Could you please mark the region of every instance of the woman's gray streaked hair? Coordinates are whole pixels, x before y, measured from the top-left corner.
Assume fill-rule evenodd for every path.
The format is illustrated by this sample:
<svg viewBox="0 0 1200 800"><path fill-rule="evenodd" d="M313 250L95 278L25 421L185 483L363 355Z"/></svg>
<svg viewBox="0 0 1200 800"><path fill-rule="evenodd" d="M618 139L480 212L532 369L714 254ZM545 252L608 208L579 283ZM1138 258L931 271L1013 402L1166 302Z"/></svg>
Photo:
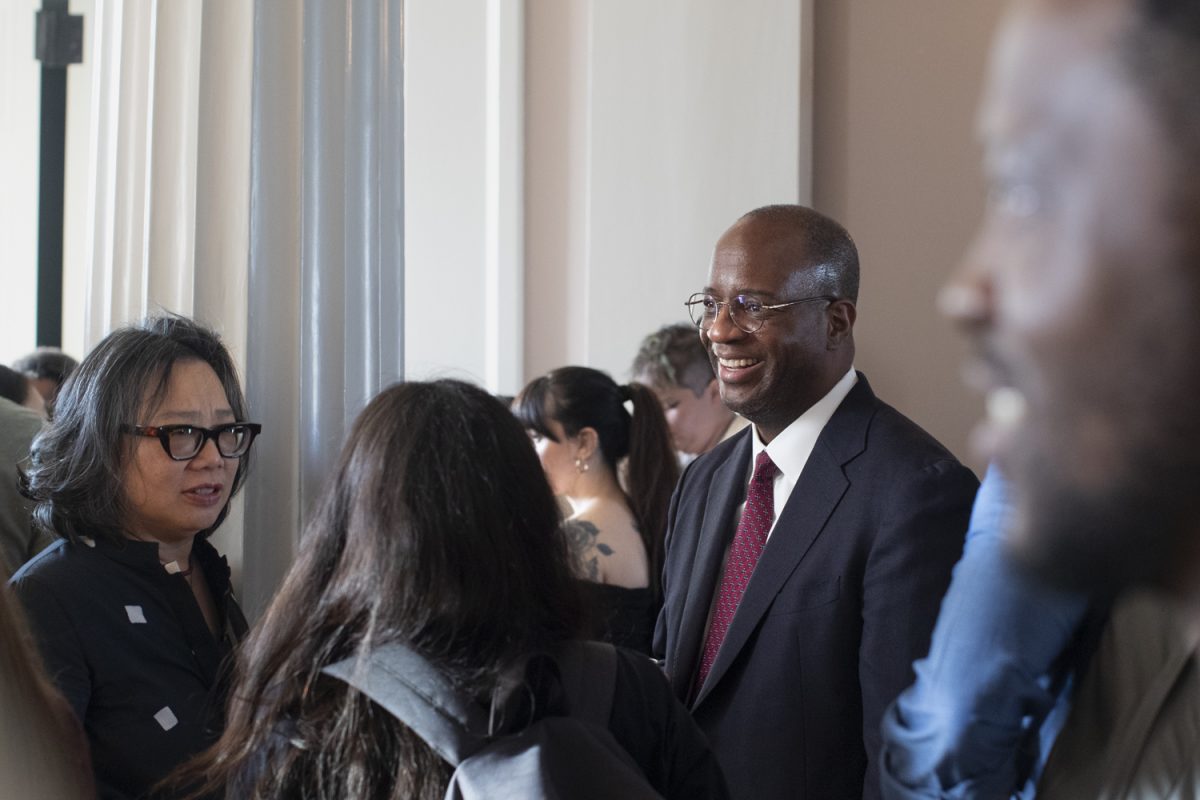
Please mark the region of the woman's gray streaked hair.
<svg viewBox="0 0 1200 800"><path fill-rule="evenodd" d="M90 352L68 379L59 396L53 421L33 442L29 467L21 474L21 491L35 503L34 520L38 526L73 542L84 536L123 540L124 502L122 475L133 448L122 430L123 425L144 423L143 415L152 414L164 397L175 362L197 359L209 365L218 377L237 420L246 420L246 404L232 359L217 334L201 324L182 316L161 316L113 331ZM249 466L249 452L240 459L230 498L239 490ZM228 503L211 528L200 533L204 537L221 524L228 512Z"/></svg>

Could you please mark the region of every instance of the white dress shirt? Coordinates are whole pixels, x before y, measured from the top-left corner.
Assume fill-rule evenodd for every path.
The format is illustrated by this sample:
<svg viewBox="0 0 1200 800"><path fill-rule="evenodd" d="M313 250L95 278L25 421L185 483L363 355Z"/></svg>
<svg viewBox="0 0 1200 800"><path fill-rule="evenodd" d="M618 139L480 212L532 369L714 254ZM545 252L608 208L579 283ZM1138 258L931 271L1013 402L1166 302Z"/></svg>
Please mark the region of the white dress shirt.
<svg viewBox="0 0 1200 800"><path fill-rule="evenodd" d="M778 469L773 485L774 512L769 537L823 429L836 410L857 382L857 374L853 366L827 394L784 429L769 445L763 444L756 425L752 434L752 455L745 479L748 486L759 454L765 449ZM744 500L737 513L738 521L745 505Z"/></svg>
<svg viewBox="0 0 1200 800"><path fill-rule="evenodd" d="M766 450L778 468L773 484L773 517L768 539L809 457L822 430L857 381L857 372L852 366L845 376L821 399L795 420L768 445L762 443L756 426L751 433L752 455L746 476L747 486L752 477L755 462L759 453ZM705 626L706 636L712 620L712 615L720 593L720 577L710 603L709 611ZM723 576L733 538L725 548L719 576ZM737 510L733 523L735 532L745 505L744 499Z"/></svg>

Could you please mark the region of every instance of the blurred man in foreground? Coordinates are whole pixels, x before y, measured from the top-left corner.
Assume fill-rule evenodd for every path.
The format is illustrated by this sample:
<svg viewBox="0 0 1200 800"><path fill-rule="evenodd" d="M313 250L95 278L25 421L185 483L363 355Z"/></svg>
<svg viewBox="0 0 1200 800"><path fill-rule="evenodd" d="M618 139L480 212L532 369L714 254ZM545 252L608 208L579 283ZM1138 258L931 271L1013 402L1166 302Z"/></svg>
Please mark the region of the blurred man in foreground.
<svg viewBox="0 0 1200 800"><path fill-rule="evenodd" d="M1200 785L1200 667L1195 656L1200 634L1200 464L1200 267L1200 5L1195 0L1022 0L1014 4L997 40L980 122L992 199L975 247L961 273L942 295L943 308L969 332L978 347L974 375L988 396L988 418L976 438L1013 481L1012 551L1050 584L1104 598L1119 596L1108 630L1082 682L1070 717L1047 763L1037 797L1193 797Z"/></svg>

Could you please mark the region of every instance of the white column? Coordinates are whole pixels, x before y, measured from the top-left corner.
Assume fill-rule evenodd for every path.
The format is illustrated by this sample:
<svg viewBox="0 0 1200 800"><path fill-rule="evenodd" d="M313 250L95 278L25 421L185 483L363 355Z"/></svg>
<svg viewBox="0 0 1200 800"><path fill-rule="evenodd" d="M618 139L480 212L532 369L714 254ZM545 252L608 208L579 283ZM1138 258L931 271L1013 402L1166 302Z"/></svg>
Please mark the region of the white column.
<svg viewBox="0 0 1200 800"><path fill-rule="evenodd" d="M512 393L521 387L523 375L524 225L524 74L525 0L441 0L410 3L406 29L407 110L405 143L406 195L407 376L416 380L451 375L479 383L494 392Z"/></svg>
<svg viewBox="0 0 1200 800"><path fill-rule="evenodd" d="M523 382L524 291L523 272L524 248L524 4L523 0L487 0L487 22L485 207L485 342L486 386L490 391L511 394L519 390Z"/></svg>

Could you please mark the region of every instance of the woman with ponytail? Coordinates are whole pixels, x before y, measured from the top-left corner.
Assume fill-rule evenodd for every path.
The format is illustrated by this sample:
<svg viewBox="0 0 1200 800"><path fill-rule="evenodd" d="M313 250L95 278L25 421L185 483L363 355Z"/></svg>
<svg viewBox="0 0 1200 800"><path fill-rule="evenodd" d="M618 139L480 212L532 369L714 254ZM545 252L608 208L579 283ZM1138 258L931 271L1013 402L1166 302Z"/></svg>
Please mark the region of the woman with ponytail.
<svg viewBox="0 0 1200 800"><path fill-rule="evenodd" d="M570 515L563 525L577 577L582 578L597 618L600 638L648 653L659 602L658 587L668 504L679 474L662 408L652 390L639 384L618 385L606 373L586 367L563 367L529 383L514 401L514 412L530 433L553 492L569 504Z"/></svg>

